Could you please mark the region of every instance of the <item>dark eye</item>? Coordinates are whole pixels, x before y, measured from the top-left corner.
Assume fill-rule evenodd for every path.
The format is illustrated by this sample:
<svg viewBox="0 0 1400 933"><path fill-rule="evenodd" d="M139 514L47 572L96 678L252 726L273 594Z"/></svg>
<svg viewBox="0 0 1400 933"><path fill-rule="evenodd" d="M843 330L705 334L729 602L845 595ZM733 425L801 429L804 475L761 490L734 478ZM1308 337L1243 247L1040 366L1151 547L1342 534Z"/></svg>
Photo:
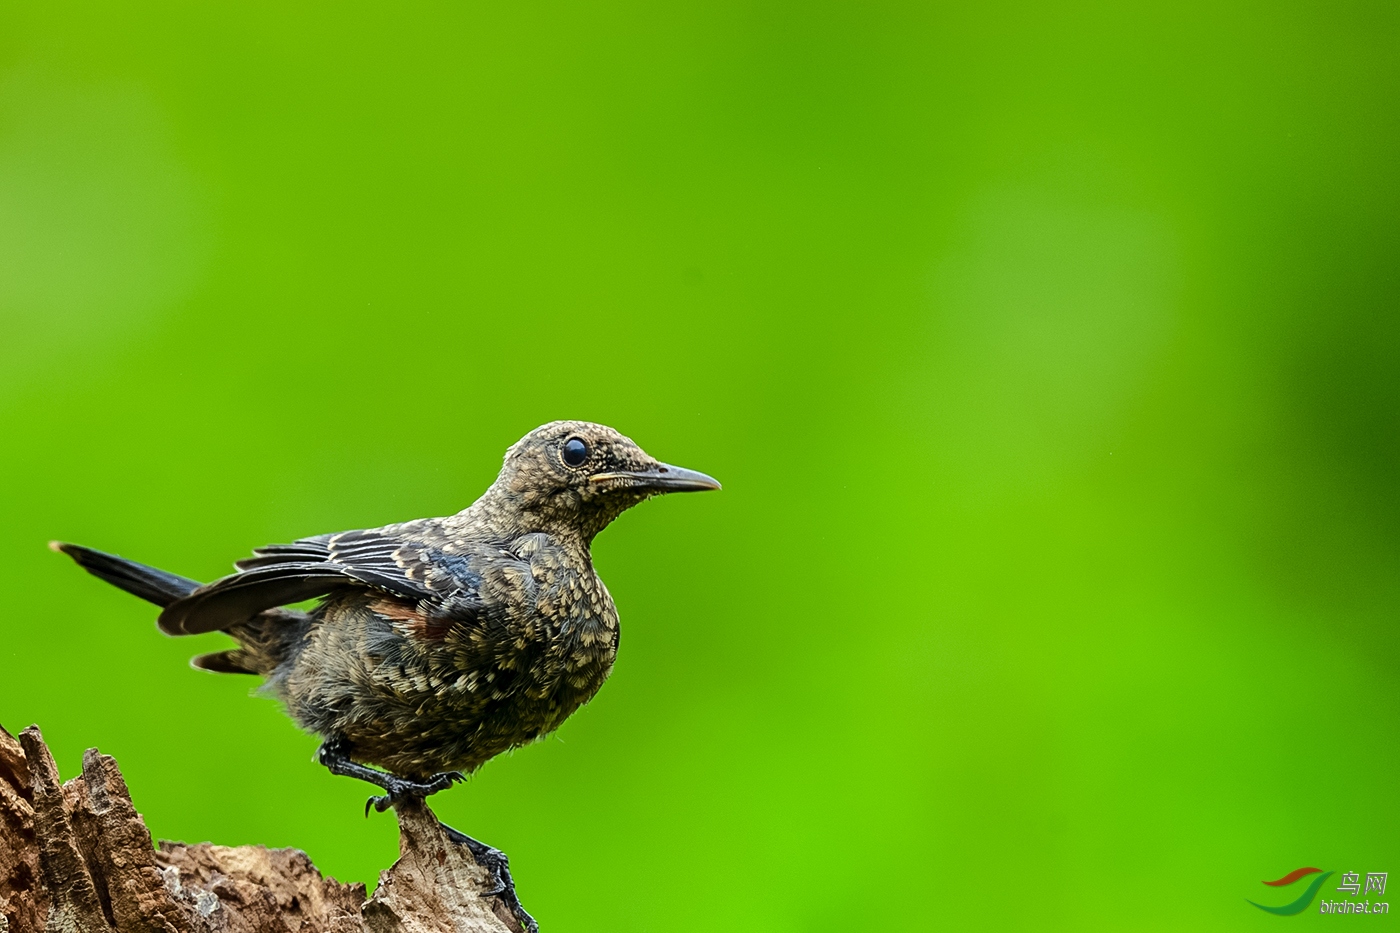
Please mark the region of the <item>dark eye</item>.
<svg viewBox="0 0 1400 933"><path fill-rule="evenodd" d="M572 438L565 443L562 453L563 459L567 465L575 467L580 466L587 458L589 453L587 444L579 438Z"/></svg>

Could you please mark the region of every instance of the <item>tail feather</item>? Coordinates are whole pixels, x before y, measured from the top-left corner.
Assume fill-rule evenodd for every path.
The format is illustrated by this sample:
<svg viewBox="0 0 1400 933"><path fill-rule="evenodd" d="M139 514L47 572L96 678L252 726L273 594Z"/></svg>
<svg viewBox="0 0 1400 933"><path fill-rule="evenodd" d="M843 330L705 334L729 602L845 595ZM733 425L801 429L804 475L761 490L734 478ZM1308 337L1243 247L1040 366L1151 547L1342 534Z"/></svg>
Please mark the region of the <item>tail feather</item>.
<svg viewBox="0 0 1400 933"><path fill-rule="evenodd" d="M242 649L231 649L223 651L200 655L191 660L191 666L200 669L218 673L233 673L256 674L267 672L258 669L250 660Z"/></svg>
<svg viewBox="0 0 1400 933"><path fill-rule="evenodd" d="M199 582L116 556L73 544L54 541L49 544L51 549L68 555L87 571L113 585L160 607L165 607L192 592L200 586Z"/></svg>

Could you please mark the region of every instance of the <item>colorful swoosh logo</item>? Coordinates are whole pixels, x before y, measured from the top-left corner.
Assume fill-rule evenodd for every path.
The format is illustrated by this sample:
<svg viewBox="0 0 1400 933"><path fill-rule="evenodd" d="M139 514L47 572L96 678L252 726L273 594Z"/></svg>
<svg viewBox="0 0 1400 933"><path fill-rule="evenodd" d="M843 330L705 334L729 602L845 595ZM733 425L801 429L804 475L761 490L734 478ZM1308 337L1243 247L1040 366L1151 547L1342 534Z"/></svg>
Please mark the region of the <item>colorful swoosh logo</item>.
<svg viewBox="0 0 1400 933"><path fill-rule="evenodd" d="M1279 879L1272 881L1263 881L1264 884L1270 886L1286 886L1309 874L1321 872L1323 870L1313 867L1304 867L1296 869Z"/></svg>
<svg viewBox="0 0 1400 933"><path fill-rule="evenodd" d="M1271 906L1257 903L1246 898L1247 902L1260 909L1276 915L1287 916L1298 914L1309 907L1322 885L1335 872L1331 871L1324 872L1320 869L1311 867L1302 867L1294 870L1274 881L1263 881L1266 886L1278 887L1290 885L1306 876L1316 874L1302 895L1293 902L1279 906Z"/></svg>

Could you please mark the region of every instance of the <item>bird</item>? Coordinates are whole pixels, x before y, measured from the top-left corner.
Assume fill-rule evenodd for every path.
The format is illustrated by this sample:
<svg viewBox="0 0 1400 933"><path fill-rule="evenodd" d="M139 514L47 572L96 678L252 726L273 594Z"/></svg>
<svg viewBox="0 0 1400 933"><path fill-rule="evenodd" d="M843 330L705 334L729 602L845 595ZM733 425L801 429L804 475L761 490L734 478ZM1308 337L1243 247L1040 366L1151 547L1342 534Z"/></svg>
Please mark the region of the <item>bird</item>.
<svg viewBox="0 0 1400 933"><path fill-rule="evenodd" d="M333 773L365 780L384 791L366 801L365 814L445 790L498 754L543 738L594 696L613 670L620 634L617 608L592 563L593 537L629 508L660 494L721 489L720 482L703 473L659 462L610 426L583 421L555 421L536 428L509 447L496 480L469 507L453 515L310 537L254 549L252 556L235 562L236 572L207 584L80 545L56 541L49 545L101 579L160 607L158 626L171 636L226 632L238 646L192 658L192 666L212 672L262 675L261 691L279 700L296 725L322 739L316 759ZM539 929L519 902L504 853L445 826L494 877L493 890L528 931ZM320 601L307 612L286 607L314 597Z"/></svg>

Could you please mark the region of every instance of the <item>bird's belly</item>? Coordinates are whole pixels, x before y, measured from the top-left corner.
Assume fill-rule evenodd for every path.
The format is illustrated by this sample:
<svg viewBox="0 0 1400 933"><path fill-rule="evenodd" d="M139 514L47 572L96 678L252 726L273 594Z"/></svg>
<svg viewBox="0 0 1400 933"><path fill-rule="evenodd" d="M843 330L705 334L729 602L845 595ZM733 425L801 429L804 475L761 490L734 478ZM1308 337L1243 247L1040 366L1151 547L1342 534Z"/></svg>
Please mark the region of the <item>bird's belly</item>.
<svg viewBox="0 0 1400 933"><path fill-rule="evenodd" d="M413 715L386 722L354 724L342 732L352 745L352 758L406 776L421 776L448 770L472 771L502 752L536 741L553 731L595 693L602 680L590 690L565 689L545 697L514 696L485 705L458 703L439 695L428 699Z"/></svg>
<svg viewBox="0 0 1400 933"><path fill-rule="evenodd" d="M547 656L526 671L502 694L466 681L418 672L407 677L399 670L389 672L378 686L376 702L358 704L360 709L374 708L381 714L367 718L355 717L340 729L352 746L354 759L409 777L449 770L473 771L498 754L545 737L596 694L609 675L616 652L615 638L610 645L598 644L585 653L571 652L565 661Z"/></svg>

